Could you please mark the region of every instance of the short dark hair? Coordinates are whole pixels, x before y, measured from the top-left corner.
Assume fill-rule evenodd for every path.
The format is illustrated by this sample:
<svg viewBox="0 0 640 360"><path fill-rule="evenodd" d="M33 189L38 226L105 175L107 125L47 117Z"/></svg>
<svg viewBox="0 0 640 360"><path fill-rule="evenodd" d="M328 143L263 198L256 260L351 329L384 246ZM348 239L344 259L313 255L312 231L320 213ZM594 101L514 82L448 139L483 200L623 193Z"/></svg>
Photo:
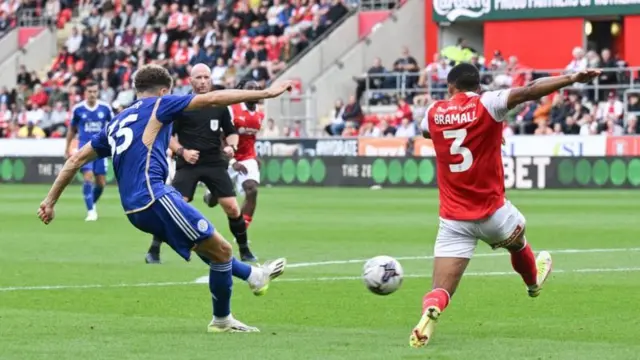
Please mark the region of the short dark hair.
<svg viewBox="0 0 640 360"><path fill-rule="evenodd" d="M236 85L236 89L253 90L259 90L260 86L256 81L252 80L242 80Z"/></svg>
<svg viewBox="0 0 640 360"><path fill-rule="evenodd" d="M480 86L480 76L479 71L477 67L471 64L467 63L460 63L452 68L448 74L447 79L448 84L453 85L457 89L463 91L476 91Z"/></svg>
<svg viewBox="0 0 640 360"><path fill-rule="evenodd" d="M88 81L85 85L85 90L89 88L90 87L98 86L98 83L92 80L90 81Z"/></svg>
<svg viewBox="0 0 640 360"><path fill-rule="evenodd" d="M145 65L138 69L134 76L134 87L137 92L143 92L159 90L161 88L171 88L173 83L172 77L164 67L153 64Z"/></svg>

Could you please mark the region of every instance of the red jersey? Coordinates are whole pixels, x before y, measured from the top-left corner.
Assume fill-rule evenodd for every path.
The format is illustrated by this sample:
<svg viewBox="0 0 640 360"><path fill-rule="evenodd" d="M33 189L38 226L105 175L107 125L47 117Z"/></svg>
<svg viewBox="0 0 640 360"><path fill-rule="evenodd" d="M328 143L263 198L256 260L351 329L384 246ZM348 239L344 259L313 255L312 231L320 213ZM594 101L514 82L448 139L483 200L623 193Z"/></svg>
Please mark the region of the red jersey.
<svg viewBox="0 0 640 360"><path fill-rule="evenodd" d="M229 106L229 109L234 125L238 132L239 138L238 148L235 154L235 159L239 161L244 160L253 159L257 158L255 149L256 135L260 130L264 117L264 113L256 109L256 111L250 111L244 103Z"/></svg>
<svg viewBox="0 0 640 360"><path fill-rule="evenodd" d="M469 221L487 218L505 204L504 175L501 148L503 126L502 121L506 115L509 90L484 92L481 96L473 92L459 93L447 100L434 102L427 110L425 117L421 124L422 129L430 133L436 155L436 168L440 202L440 217L451 220Z"/></svg>

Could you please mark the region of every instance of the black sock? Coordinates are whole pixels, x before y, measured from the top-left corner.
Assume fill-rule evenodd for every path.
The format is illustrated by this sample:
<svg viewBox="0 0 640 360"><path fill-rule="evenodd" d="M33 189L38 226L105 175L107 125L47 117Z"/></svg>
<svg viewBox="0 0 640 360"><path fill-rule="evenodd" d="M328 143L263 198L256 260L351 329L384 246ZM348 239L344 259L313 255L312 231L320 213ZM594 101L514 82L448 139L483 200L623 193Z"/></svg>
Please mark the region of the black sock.
<svg viewBox="0 0 640 360"><path fill-rule="evenodd" d="M155 255L159 255L160 249L161 243L162 245L162 240L161 240L155 236L154 236L150 247L148 251L148 253L154 254Z"/></svg>
<svg viewBox="0 0 640 360"><path fill-rule="evenodd" d="M248 238L246 224L242 215L237 218L228 218L229 223L229 227L231 231L235 238L238 245L241 250L248 249Z"/></svg>

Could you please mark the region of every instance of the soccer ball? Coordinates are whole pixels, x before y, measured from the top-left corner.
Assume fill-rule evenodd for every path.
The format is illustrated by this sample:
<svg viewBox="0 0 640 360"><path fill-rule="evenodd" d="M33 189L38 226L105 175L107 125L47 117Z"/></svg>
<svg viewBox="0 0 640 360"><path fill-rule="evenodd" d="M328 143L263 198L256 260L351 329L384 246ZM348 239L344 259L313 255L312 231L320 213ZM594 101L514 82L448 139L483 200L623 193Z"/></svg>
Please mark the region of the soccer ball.
<svg viewBox="0 0 640 360"><path fill-rule="evenodd" d="M394 258L387 256L376 256L365 263L363 270L363 280L367 288L372 292L378 295L388 295L396 291L401 286L403 279L403 269L399 262Z"/></svg>

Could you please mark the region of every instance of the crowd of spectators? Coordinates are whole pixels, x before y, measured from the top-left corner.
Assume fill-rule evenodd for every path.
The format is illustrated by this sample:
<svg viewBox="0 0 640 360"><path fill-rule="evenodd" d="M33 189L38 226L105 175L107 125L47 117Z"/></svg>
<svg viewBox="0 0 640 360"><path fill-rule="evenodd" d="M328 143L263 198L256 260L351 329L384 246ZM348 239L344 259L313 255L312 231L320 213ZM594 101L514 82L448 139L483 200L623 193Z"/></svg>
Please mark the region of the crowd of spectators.
<svg viewBox="0 0 640 360"><path fill-rule="evenodd" d="M553 75L548 73L538 72L520 63L516 56L504 57L500 51L495 51L491 60L484 59L473 49L467 46L463 38L455 46L446 48L434 55L433 61L421 70L415 58L404 48L400 56L388 70L379 58L374 58L372 65L364 76L355 77L356 91L345 106L339 99L331 112L324 132L331 136L371 136L375 137L394 136L411 137L419 135L417 125L431 101L444 98L447 91L447 75L456 62L451 60L447 55L472 63L480 70L482 90L490 90L520 86L539 77ZM640 115L640 94L625 94L616 90L625 90L631 82L639 83L632 73L620 69L628 66L625 61L615 57L609 49L604 49L599 53L576 48L572 52L573 59L562 72L569 73L579 71L589 67L606 69L597 81L598 88L577 86L537 101L528 102L512 110L508 115L504 132L506 136L515 134L550 135L576 134L583 135L607 134L611 135L640 134L640 127L636 118ZM626 109L622 97L626 96ZM376 112L380 107L385 110Z"/></svg>
<svg viewBox="0 0 640 360"><path fill-rule="evenodd" d="M0 89L0 103L5 109L0 117L0 137L14 137L19 135L19 129L29 127L40 130L47 136L64 136L64 123L69 121L69 111L81 98L83 86L88 80L100 83L100 99L112 105L116 112L131 104L135 97L131 84L132 76L140 65L154 63L164 65L174 77L176 93L188 93L191 89L187 79L191 66L197 63L205 63L211 67L213 84L233 87L240 79L251 79L265 85L294 58L350 12L349 7L341 0L250 0L181 2L154 0L130 1L108 0L94 6L91 1L81 7L89 6L88 14L82 21L82 27L74 27L45 77L23 68L18 76L16 89ZM52 115L59 104L68 112L65 122L59 123L59 118ZM301 134L302 125L294 123L287 131L293 135Z"/></svg>

